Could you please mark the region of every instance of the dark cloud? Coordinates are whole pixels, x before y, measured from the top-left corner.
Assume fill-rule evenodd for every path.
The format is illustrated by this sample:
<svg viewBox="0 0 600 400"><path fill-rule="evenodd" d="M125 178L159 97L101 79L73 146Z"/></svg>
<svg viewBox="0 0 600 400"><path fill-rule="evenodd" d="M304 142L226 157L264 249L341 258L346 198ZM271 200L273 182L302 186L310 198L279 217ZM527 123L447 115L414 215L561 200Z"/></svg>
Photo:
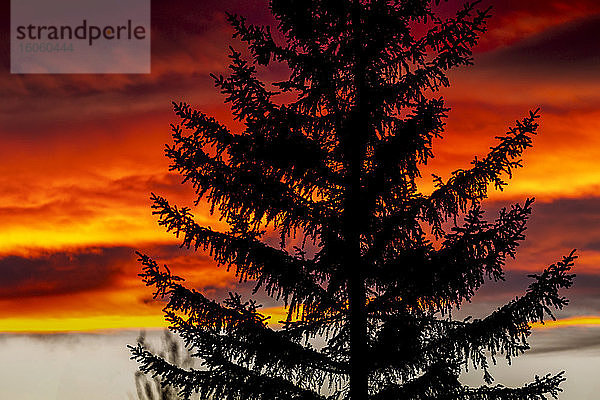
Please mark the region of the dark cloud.
<svg viewBox="0 0 600 400"><path fill-rule="evenodd" d="M600 198L589 197L577 199L558 199L551 202L542 202L534 203L533 212L529 222L525 241L519 246L515 259L508 258L505 270L505 280L496 282L487 280L474 297L471 303L465 304L455 316L459 319L470 315L476 318L482 318L517 297L523 296L532 280L528 275L541 273L543 269L558 261L576 247L580 257L576 262L572 272L576 274L573 286L567 290L562 290L561 294L570 300L569 306L562 310L557 310L555 315L560 318L587 315L600 315L600 265L595 265L594 260L598 259L596 248L600 231ZM513 202L505 201L484 201L487 220L494 220L501 208L510 206Z"/></svg>
<svg viewBox="0 0 600 400"><path fill-rule="evenodd" d="M532 214L529 219L525 234L526 240L522 242L517 252L517 259L508 264L521 270L534 271L561 259L562 256L575 249L579 252L580 259L584 259L587 254L592 255L591 251L596 251L600 234L600 197L594 196L589 196L578 198L559 198L551 200L534 202ZM512 204L521 203L525 200L524 195L522 200L508 201L491 201L483 202L487 220L494 220L501 208L510 208Z"/></svg>
<svg viewBox="0 0 600 400"><path fill-rule="evenodd" d="M470 303L466 303L452 313L455 320L462 320L467 317L483 319L499 308L507 304L516 298L525 295L527 287L532 281L527 272L521 271L507 271L506 280L497 282L487 282L476 294ZM590 274L579 274L575 279L573 287L567 290L563 290L559 293L569 300L569 305L561 310L552 309L553 317L560 319L587 316L600 315L600 277ZM594 345L600 345L600 328L595 330L596 337L592 336L589 340L578 343L569 342L570 332L580 332L573 327L560 327L546 330L542 329L538 335L536 330L535 338L541 337L541 351L548 351L555 347L560 350L574 349L578 347L586 347ZM545 331L563 331L568 333L555 337ZM545 314L545 320L550 321L551 317ZM534 349L538 346L537 342L531 342L536 343Z"/></svg>
<svg viewBox="0 0 600 400"><path fill-rule="evenodd" d="M543 240L551 240L550 244L554 245L558 243L563 248L580 249L584 251L592 249L591 245L596 242L600 231L600 197L591 196L580 198L561 198L548 202L539 202L535 204L527 234L540 245L544 244Z"/></svg>
<svg viewBox="0 0 600 400"><path fill-rule="evenodd" d="M151 244L139 248L124 246L93 246L72 250L50 251L39 251L27 256L19 255L8 255L0 258L0 299L12 299L71 294L110 287L115 288L119 287L123 279L128 280L137 275L142 270L135 253L137 250L145 252L161 264L167 264L174 274L180 274L184 277L191 271L208 267L213 269L212 259L203 253L190 251L173 244ZM209 290L219 287L219 283L207 279L200 288Z"/></svg>
<svg viewBox="0 0 600 400"><path fill-rule="evenodd" d="M599 6L597 0L573 0L569 1L561 0L529 0L525 1L519 0L512 0L494 1L486 0L484 4L492 6L493 14L498 17L509 16L515 14L523 14L535 16L556 15L560 15L572 9L592 11Z"/></svg>
<svg viewBox="0 0 600 400"><path fill-rule="evenodd" d="M581 73L596 73L600 63L600 41L594 39L600 37L600 15L595 15L580 19L555 27L543 31L525 39L507 48L502 48L482 56L478 60L478 66L482 68L491 68L515 73L517 69L520 74L535 75L541 72L548 74L560 73L564 79L579 79Z"/></svg>
<svg viewBox="0 0 600 400"><path fill-rule="evenodd" d="M41 296L79 292L99 288L110 284L119 273L124 264L132 263L133 253L132 248L122 247L112 247L110 248L91 248L75 252L62 251L42 254L30 257L16 256L7 256L0 259L0 298L17 298Z"/></svg>

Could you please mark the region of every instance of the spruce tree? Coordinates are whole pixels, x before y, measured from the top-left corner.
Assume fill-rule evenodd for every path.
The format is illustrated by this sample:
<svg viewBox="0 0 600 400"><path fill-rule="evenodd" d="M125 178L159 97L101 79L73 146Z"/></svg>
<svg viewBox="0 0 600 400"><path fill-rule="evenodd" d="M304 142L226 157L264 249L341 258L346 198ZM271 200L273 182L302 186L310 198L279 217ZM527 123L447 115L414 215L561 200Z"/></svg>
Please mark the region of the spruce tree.
<svg viewBox="0 0 600 400"><path fill-rule="evenodd" d="M162 226L182 239L182 246L208 252L219 266L233 269L240 281L255 283L255 294L271 296L287 305L288 317L279 329L268 324L255 301L233 292L225 302L212 301L142 253L143 281L155 289L154 296L167 302L164 311L173 331L180 335L194 355L202 360L202 368L187 370L171 364L140 346L131 349L143 372L159 375L187 398L196 393L207 399L353 399L543 399L557 396L564 374L536 377L523 387L511 388L494 383L487 364L500 355L509 359L526 351L532 323L552 316L552 310L568 304L558 291L572 285L573 252L532 277L527 291L482 319L454 320L450 311L470 300L486 280L502 280L505 261L514 256L532 209L532 199L502 210L492 223L485 221L481 205L491 188L502 189L537 132L539 113L531 112L502 135L484 158L475 158L468 168L457 170L446 179L433 175L434 189L419 190L421 170L433 156L432 142L442 135L448 110L438 90L449 85L448 70L472 64L472 49L483 32L490 13L475 2L464 4L450 17L435 12L440 0L273 0L269 3L282 39L273 36L269 27L251 25L244 17L228 14L235 36L247 44L252 57L248 60L232 47L229 76L212 76L243 130L235 132L213 118L182 103L173 103L181 124L172 126L173 143L165 148L172 165L197 191L196 205L204 201L230 228L222 232L197 224L188 208L179 208L153 193L153 208ZM289 68L289 78L266 85L257 77L258 68L281 62ZM486 385L467 388L457 378L466 367L481 369ZM278 245L268 239L276 233Z"/></svg>

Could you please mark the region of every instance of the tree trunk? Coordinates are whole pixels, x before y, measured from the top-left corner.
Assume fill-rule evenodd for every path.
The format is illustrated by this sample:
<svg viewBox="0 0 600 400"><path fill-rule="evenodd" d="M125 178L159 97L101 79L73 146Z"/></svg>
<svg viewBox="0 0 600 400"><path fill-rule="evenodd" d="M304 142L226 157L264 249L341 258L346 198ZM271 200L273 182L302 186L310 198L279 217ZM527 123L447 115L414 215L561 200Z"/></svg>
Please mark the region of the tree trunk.
<svg viewBox="0 0 600 400"><path fill-rule="evenodd" d="M350 385L350 400L368 400L368 379L366 367L367 352L366 341L365 289L364 284L359 270L355 267L359 267L358 263L352 266L358 273L354 274L350 282L350 347L351 366Z"/></svg>
<svg viewBox="0 0 600 400"><path fill-rule="evenodd" d="M360 16L361 6L359 0L354 0L351 13L352 25L354 32L354 48L356 57L355 66L355 88L356 92L354 117L351 124L348 150L350 171L349 178L347 205L345 212L346 231L348 248L346 254L348 261L346 265L350 268L348 287L350 314L350 400L368 400L368 375L366 366L367 352L367 326L365 305L366 301L366 294L360 246L360 234L362 226L361 193L361 178L363 141L367 134L368 122L363 108L364 66L362 60L362 45L360 39Z"/></svg>
<svg viewBox="0 0 600 400"><path fill-rule="evenodd" d="M347 193L344 223L344 234L346 238L346 246L345 263L348 270L348 286L350 329L350 400L368 400L368 386L367 371L365 365L367 354L367 332L365 303L366 298L363 266L361 262L360 239L360 190L360 179L361 161L358 134L361 124L353 124L354 129L350 154L350 172L347 184Z"/></svg>

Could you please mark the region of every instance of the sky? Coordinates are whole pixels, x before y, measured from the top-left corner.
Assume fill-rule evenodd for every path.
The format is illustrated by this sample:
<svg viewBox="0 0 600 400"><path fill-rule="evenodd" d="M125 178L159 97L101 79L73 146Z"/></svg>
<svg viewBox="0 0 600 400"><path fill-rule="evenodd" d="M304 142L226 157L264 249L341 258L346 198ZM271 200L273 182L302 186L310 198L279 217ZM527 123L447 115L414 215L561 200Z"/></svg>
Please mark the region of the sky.
<svg viewBox="0 0 600 400"><path fill-rule="evenodd" d="M160 305L139 279L135 250L151 255L193 286L218 298L237 285L234 275L214 266L209 256L179 248L177 239L160 228L150 209L149 193L160 194L179 206L191 206L198 222L218 228L222 225L202 204L193 208L193 191L168 169L169 162L163 155L164 144L171 142L169 124L177 122L170 101L184 101L236 128L222 97L214 89L209 73L226 73L228 45L242 50L244 45L232 39L224 14L225 10L247 16L251 23L273 24L266 2L234 0L180 1L152 1L152 74L137 75L14 75L9 73L9 1L0 0L0 347L6 360L0 368L0 397L24 399L45 398L76 399L87 386L97 398L126 399L133 394L133 362L129 360L124 344L134 342L138 330L164 327ZM568 378L562 399L592 399L600 384L592 377L589 366L600 366L600 40L600 3L593 0L487 0L484 5L494 5L488 30L474 51L475 65L450 73L452 86L442 93L451 109L443 139L434 143L435 158L426 169L447 178L454 169L467 167L473 156L483 156L498 135L531 110L541 107L540 131L524 158L524 169L517 170L504 192L492 192L484 207L491 220L500 208L530 197L536 198L525 241L507 267L507 281L500 285L486 284L467 310L477 316L512 299L527 287L527 275L539 271L577 248L576 282L566 294L571 300L569 307L558 313L558 322L535 327L531 343L540 345L509 368L497 366L501 383L518 384L538 374L566 369ZM266 79L282 75L281 68L260 71ZM264 300L267 310L276 305Z"/></svg>

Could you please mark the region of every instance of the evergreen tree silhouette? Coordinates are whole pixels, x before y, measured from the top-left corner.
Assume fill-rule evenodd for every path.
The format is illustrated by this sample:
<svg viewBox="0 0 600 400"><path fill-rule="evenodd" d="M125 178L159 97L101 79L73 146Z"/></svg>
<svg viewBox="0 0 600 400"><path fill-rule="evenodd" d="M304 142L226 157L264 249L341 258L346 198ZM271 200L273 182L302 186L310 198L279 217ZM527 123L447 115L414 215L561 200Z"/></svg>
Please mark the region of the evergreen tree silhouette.
<svg viewBox="0 0 600 400"><path fill-rule="evenodd" d="M165 148L172 165L197 191L196 204L204 200L231 229L222 233L196 223L189 208L179 208L153 193L153 212L159 216L159 224L182 238L182 246L209 252L218 265L233 268L240 280L254 282L256 289L284 302L289 314L281 329L270 327L256 302L233 292L223 303L209 299L141 253L144 283L155 288L154 297L168 301L164 309L171 327L203 362L203 368L187 370L168 363L140 346L130 348L142 372L160 375L164 381L179 388L183 399L198 391L201 397L216 399L543 399L557 396L564 373L534 378L523 387L511 388L493 383L487 362L500 354L510 360L526 350L532 322L542 321L569 302L558 291L571 286L574 252L534 276L526 292L482 319L453 320L449 311L469 300L486 280L502 280L506 258L514 257L532 207L532 199L502 210L493 222L486 222L479 204L487 197L488 186L502 189L536 134L538 111L531 112L499 138L486 157L473 159L471 167L454 171L447 180L434 176L434 191L424 194L417 186L420 170L432 156L432 142L442 134L448 109L436 92L449 84L447 70L472 63L472 51L491 14L476 2L464 4L449 18L434 12L440 0L272 0L270 6L284 40L275 40L269 28L250 24L241 16L227 15L237 37L247 43L253 59L249 62L232 47L229 77L214 76L216 85L245 129L235 133L213 118L182 103L173 103L182 124L172 126L174 143ZM290 78L267 86L257 78L257 67L279 62L290 68ZM457 377L469 364L481 369L487 385L472 388L462 384ZM284 104L277 103L278 93L297 95L296 99ZM279 247L266 241L267 232L277 232Z"/></svg>

